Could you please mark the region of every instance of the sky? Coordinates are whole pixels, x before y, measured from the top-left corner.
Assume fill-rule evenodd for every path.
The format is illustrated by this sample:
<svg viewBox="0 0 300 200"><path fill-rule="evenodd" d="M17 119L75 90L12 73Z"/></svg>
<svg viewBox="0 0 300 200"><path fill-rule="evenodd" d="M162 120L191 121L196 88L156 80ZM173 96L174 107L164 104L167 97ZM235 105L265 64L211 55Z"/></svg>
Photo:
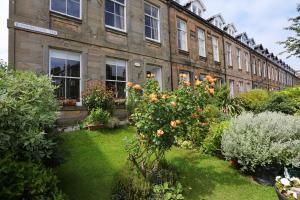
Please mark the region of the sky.
<svg viewBox="0 0 300 200"><path fill-rule="evenodd" d="M247 32L248 36L254 38L257 44L261 44L283 60L292 67L297 70L300 70L300 59L295 57L287 59L287 55L277 55L285 50L276 42L280 41L284 41L291 33L283 29L289 25L288 19L297 15L296 8L297 3L300 3L300 0L202 0L206 6L207 10L204 15L205 19L215 14L221 13L227 23L234 23L238 30L238 32ZM8 7L8 0L1 0L0 15L0 59L7 61L8 57L8 33L7 29Z"/></svg>
<svg viewBox="0 0 300 200"><path fill-rule="evenodd" d="M284 51L283 47L276 42L283 41L294 33L292 33L283 29L289 25L288 19L297 15L296 7L300 0L203 0L207 10L204 15L204 19L216 14L221 13L227 24L228 23L234 23L239 33L246 32L249 38L254 38L257 44L263 44L264 48L268 48L270 52L272 52L296 70L300 70L300 59L294 57L287 59L287 55L278 55Z"/></svg>

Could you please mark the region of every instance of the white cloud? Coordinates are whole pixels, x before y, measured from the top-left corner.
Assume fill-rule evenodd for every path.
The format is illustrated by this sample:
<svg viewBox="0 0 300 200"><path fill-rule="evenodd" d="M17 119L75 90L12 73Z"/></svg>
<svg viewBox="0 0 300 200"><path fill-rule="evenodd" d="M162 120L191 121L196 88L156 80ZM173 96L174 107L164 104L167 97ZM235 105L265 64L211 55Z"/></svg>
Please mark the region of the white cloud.
<svg viewBox="0 0 300 200"><path fill-rule="evenodd" d="M277 55L285 50L277 42L286 40L287 36L293 34L283 29L287 27L289 18L297 15L296 8L297 0L290 0L286 1L282 0L215 0L203 0L206 5L207 9L205 16L207 18L217 13L221 12L227 23L234 23L236 26L239 32L247 32L249 37L253 37L258 44L260 43L271 51ZM295 58L286 59L286 54L278 56L295 69L300 70L300 58Z"/></svg>

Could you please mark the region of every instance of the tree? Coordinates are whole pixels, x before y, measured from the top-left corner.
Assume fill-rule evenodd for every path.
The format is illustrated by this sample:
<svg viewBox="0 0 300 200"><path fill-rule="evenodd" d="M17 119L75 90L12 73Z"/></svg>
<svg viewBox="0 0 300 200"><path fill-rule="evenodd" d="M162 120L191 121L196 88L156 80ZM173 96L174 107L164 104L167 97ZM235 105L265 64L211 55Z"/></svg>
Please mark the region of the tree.
<svg viewBox="0 0 300 200"><path fill-rule="evenodd" d="M291 31L295 33L295 35L293 36L288 37L286 41L280 42L280 44L282 44L286 50L286 54L287 53L290 55L287 57L295 56L300 58L300 4L298 4L297 9L299 16L292 18L291 18L288 20L293 24L288 27L284 29L287 30Z"/></svg>

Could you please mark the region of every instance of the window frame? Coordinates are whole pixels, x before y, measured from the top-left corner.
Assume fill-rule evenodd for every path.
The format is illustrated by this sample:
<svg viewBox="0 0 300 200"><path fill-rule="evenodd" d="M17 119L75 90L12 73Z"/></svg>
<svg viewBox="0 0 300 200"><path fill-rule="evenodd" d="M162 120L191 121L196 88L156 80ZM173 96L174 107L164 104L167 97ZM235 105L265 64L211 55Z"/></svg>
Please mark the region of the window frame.
<svg viewBox="0 0 300 200"><path fill-rule="evenodd" d="M198 47L198 52L199 56L206 58L207 57L206 52L206 34L204 30L200 28L198 28L197 31ZM204 51L203 54L205 55L201 55L201 47L200 49L201 41L203 46L204 47L202 47ZM201 40L199 36L200 31L201 32L203 33L203 39Z"/></svg>
<svg viewBox="0 0 300 200"><path fill-rule="evenodd" d="M258 60L258 75L261 76L262 76L262 73L261 62L262 61Z"/></svg>
<svg viewBox="0 0 300 200"><path fill-rule="evenodd" d="M177 16L176 22L177 38L177 43L178 43L177 45L179 50L180 50L188 52L188 35L187 26L187 22L184 20L178 17ZM179 36L179 32L181 32L185 33L185 38L184 36L185 42L185 49L179 47L179 42L180 38L177 36ZM178 21L184 22L185 24L185 30L180 29L178 26Z"/></svg>
<svg viewBox="0 0 300 200"><path fill-rule="evenodd" d="M212 41L213 53L213 57L214 61L219 63L220 61L220 54L219 43L219 39L217 37L213 36L212 37ZM216 42L214 45L214 41ZM216 50L215 48L216 46Z"/></svg>
<svg viewBox="0 0 300 200"><path fill-rule="evenodd" d="M233 66L232 57L232 44L231 44L228 42L226 42L225 51L226 49L226 58L227 66L231 67Z"/></svg>
<svg viewBox="0 0 300 200"><path fill-rule="evenodd" d="M250 71L249 64L249 58L248 60L249 56L249 53L247 52L245 52L245 60L246 72L249 72Z"/></svg>
<svg viewBox="0 0 300 200"><path fill-rule="evenodd" d="M82 97L83 85L82 80L83 76L82 71L83 67L82 66L82 53L74 51L68 50L64 50L52 48L50 50L49 48L48 56L49 60L48 61L48 75L52 83L52 78L60 78L65 80L70 79L75 79L79 80L79 100L81 101L77 102L77 106L81 106L82 104ZM51 52L53 52L53 51L66 53L67 54L79 54L80 70L80 76L78 77L73 77L65 75L67 74L66 72L64 76L56 76L51 74ZM67 89L65 85L65 97L67 100L66 95L66 91Z"/></svg>
<svg viewBox="0 0 300 200"><path fill-rule="evenodd" d="M126 33L127 31L127 0L124 0L124 4L121 3L115 0L108 0L111 1L120 5L124 6L124 29L121 29L113 26L107 25L105 21L106 21L106 12L107 12L105 8L106 4L105 6L105 1L107 0L104 0L104 23L106 28L107 26L107 28L115 30ZM113 14L115 15L115 13L110 13Z"/></svg>
<svg viewBox="0 0 300 200"><path fill-rule="evenodd" d="M241 60L241 49L239 48L235 49L237 50L237 61L238 69L242 70L240 69L242 69Z"/></svg>
<svg viewBox="0 0 300 200"><path fill-rule="evenodd" d="M49 8L49 10L54 13L56 13L67 16L68 17L74 18L80 20L82 20L82 0L80 0L80 16L78 17L70 15L66 13L60 12L52 9L52 1L54 0L49 0L49 5L50 3ZM66 6L67 4L67 0L66 1Z"/></svg>
<svg viewBox="0 0 300 200"><path fill-rule="evenodd" d="M157 26L158 34L158 40L151 38L147 37L146 35L145 28L144 31L145 37L148 41L149 40L156 42L161 43L161 35L160 31L161 33L160 22L161 22L160 17L161 19L160 12L160 8L157 6L153 4L146 1L144 1L144 8L145 8L145 4L147 4L152 7L156 8L158 11L158 16L157 20L156 18L145 13L145 9L144 10L144 28L146 27L145 16L147 15L148 17L156 19L158 22L158 28Z"/></svg>
<svg viewBox="0 0 300 200"><path fill-rule="evenodd" d="M123 83L125 83L125 87L126 89L126 85L128 81L128 61L124 59L121 58L107 57L105 59L105 87L107 87L106 82ZM116 79L116 80L107 79L107 77L106 70L108 61L121 61L125 63L126 76L125 81L120 81ZM127 98L128 94L127 90L126 92L125 90L125 98ZM118 97L117 98L115 94L114 93L114 98L117 99L122 99ZM117 68L116 69L117 71Z"/></svg>

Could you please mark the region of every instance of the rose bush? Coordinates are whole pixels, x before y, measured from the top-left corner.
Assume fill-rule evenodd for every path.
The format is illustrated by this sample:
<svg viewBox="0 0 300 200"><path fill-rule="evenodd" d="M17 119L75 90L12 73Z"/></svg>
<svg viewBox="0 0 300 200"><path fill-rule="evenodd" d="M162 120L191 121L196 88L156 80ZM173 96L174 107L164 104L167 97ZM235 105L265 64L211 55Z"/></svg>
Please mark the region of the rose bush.
<svg viewBox="0 0 300 200"><path fill-rule="evenodd" d="M173 145L176 137L180 137L185 136L190 130L208 129L209 123L203 110L207 104L209 98L214 95L214 90L215 80L211 76L207 76L204 82L196 81L194 87L188 82L181 82L179 87L177 90L170 92L162 92L157 83L153 78L148 81L143 89L138 85L128 83L128 91L131 101L135 102L136 107L131 118L137 129L137 136L127 147L130 161L135 165L144 176L147 176L147 170L152 171L158 169L160 163L164 158L165 152L169 150Z"/></svg>

